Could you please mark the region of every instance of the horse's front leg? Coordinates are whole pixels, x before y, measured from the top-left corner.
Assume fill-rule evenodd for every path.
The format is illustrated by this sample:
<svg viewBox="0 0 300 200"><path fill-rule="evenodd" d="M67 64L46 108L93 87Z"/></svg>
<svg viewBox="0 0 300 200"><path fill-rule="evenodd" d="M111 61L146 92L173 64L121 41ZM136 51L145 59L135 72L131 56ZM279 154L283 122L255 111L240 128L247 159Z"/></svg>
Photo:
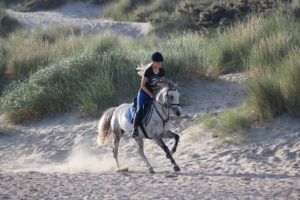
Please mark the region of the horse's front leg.
<svg viewBox="0 0 300 200"><path fill-rule="evenodd" d="M163 138L167 138L171 139L174 138L175 140L174 146L173 147L171 152L172 156L174 152L175 153L177 149L178 143L180 138L179 135L169 130L164 134L163 133Z"/></svg>
<svg viewBox="0 0 300 200"><path fill-rule="evenodd" d="M142 159L146 164L150 172L151 173L155 173L152 167L148 161L144 153L144 144L143 139L139 138L135 138L136 143L137 142L139 149L139 153Z"/></svg>
<svg viewBox="0 0 300 200"><path fill-rule="evenodd" d="M177 165L170 152L168 148L165 144L163 140L161 139L163 138L158 137L156 138L154 138L154 140L165 152L167 156L170 160L173 166L174 171L180 171L180 169L178 165Z"/></svg>

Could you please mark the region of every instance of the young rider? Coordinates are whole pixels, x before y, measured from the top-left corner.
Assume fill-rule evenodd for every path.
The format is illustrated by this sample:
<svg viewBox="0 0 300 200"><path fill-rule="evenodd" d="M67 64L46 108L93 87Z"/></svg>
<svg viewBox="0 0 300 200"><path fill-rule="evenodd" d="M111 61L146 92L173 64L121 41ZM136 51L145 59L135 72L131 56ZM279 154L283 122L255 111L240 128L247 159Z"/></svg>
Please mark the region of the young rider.
<svg viewBox="0 0 300 200"><path fill-rule="evenodd" d="M165 75L165 71L161 67L161 65L163 61L163 56L158 52L156 52L152 54L151 58L152 62L150 63L145 71L145 72L141 81L140 88L138 92L137 99L137 108L134 120L134 128L132 132L132 137L137 137L138 135L138 127L141 122L142 114L142 108L145 102L145 101L149 100L154 99L153 89L159 81L164 79Z"/></svg>

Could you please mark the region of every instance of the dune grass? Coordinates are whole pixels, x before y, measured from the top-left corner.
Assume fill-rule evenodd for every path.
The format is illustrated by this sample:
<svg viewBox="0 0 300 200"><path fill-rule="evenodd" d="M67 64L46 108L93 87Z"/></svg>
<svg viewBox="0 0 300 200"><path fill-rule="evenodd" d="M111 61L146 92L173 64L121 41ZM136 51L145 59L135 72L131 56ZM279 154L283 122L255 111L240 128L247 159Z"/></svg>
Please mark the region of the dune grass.
<svg viewBox="0 0 300 200"><path fill-rule="evenodd" d="M223 33L217 33L212 37L204 37L194 33L175 33L162 37L153 35L146 38L134 39L130 37L117 35L110 32L95 36L86 35L76 28L64 28L60 27L53 30L36 30L29 34L21 31L13 34L7 39L0 40L1 48L1 53L7 55L0 63L2 67L2 74L9 74L18 80L7 89L0 98L1 104L1 111L7 115L12 121L19 122L36 118L46 115L59 113L72 110L86 113L92 115L96 115L105 107L117 104L124 97L133 97L136 93L140 79L137 74L135 68L139 65L148 63L150 54L155 51L161 51L166 59L163 65L167 72L167 77L181 81L189 79L194 76L205 76L209 78L214 78L221 74L239 71L247 71L251 79L248 84L249 98L247 104L251 111L251 116L256 120L269 120L287 111L296 115L299 106L298 95L298 86L297 72L300 38L299 34L300 23L293 15L277 13L266 17L252 17L231 27ZM247 127L248 121L247 115L243 117L239 112L235 112L222 115L220 119L229 122L218 125L226 132L234 131L229 127Z"/></svg>
<svg viewBox="0 0 300 200"><path fill-rule="evenodd" d="M249 106L254 108L257 114L258 119L263 120L269 120L286 112L287 108L286 91L289 89L284 89L282 85L290 85L286 82L291 82L286 73L292 70L286 67L292 63L296 63L291 61L296 59L296 55L295 51L298 51L300 44L300 37L299 33L300 23L293 15L276 13L276 15L272 15L264 18L260 17L250 18L246 23L244 22L237 24L224 33L219 34L216 38L213 38L211 44L208 49L206 64L213 68L220 74L238 71L248 71L251 80L248 84L248 89L250 97ZM291 69L296 70L295 67Z"/></svg>
<svg viewBox="0 0 300 200"><path fill-rule="evenodd" d="M6 73L11 76L15 76L17 79L22 80L26 78L37 70L41 67L46 65L50 63L55 60L60 59L65 56L75 55L79 51L85 48L85 44L89 42L81 35L81 31L79 29L72 27L57 27L50 30L45 30L41 28L36 28L30 33L24 30L22 30L12 33L10 37L6 39L0 39L0 43L2 48L0 53L4 54L0 62L0 66L3 70L6 69Z"/></svg>
<svg viewBox="0 0 300 200"><path fill-rule="evenodd" d="M230 28L225 33L221 33L211 40L211 44L208 48L205 63L220 74L238 71L246 71L249 75L249 79L247 82L247 89L249 97L245 102L245 106L238 112L234 110L224 111L216 115L208 115L206 119L201 122L208 128L216 130L214 136L217 137L231 133L241 133L243 136L251 124L261 121L270 121L279 116L287 112L296 117L300 117L300 95L299 57L300 37L299 33L300 23L295 16L290 13L286 14L276 13L278 14L265 17L253 17Z"/></svg>
<svg viewBox="0 0 300 200"><path fill-rule="evenodd" d="M224 110L220 112L213 113L206 115L203 116L198 120L200 124L203 124L204 129L209 129L213 131L213 137L218 138L224 139L229 137L232 138L241 139L247 136L248 135L248 131L255 120L255 119L252 112L246 107L246 104L244 104L238 107L225 110Z"/></svg>

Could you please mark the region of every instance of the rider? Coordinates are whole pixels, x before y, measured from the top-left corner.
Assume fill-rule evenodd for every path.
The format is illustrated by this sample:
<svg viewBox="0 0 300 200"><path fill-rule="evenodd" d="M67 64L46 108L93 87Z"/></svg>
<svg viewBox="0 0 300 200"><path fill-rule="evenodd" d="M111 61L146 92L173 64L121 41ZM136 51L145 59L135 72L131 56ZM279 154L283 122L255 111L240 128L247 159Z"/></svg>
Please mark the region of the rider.
<svg viewBox="0 0 300 200"><path fill-rule="evenodd" d="M157 82L164 79L165 73L164 69L160 68L163 61L163 57L160 52L156 52L152 54L151 58L152 62L150 63L145 71L145 72L141 81L140 88L138 92L137 101L137 107L135 116L134 121L134 128L132 132L132 137L137 137L138 135L138 127L141 121L142 116L142 108L145 101L149 100L154 99L153 90Z"/></svg>

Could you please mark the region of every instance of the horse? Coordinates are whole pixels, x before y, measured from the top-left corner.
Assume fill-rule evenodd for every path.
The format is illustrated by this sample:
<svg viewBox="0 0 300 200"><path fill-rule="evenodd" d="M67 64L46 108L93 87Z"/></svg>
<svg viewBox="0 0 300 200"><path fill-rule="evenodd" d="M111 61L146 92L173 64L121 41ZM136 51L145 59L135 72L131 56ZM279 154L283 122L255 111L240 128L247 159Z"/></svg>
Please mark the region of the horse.
<svg viewBox="0 0 300 200"><path fill-rule="evenodd" d="M146 138L154 140L157 145L162 148L165 153L167 158L171 161L174 172L180 171L179 167L172 156L176 151L179 140L179 135L171 131L169 128L170 108L178 117L182 115L182 109L178 99L180 95L177 89L177 85L170 81L164 80L166 81L161 81L157 84L160 88L153 99L153 107L148 123L138 127L139 136L134 138L136 143L138 144L139 154L149 169L150 173L154 173L154 170L147 159L144 153L144 144L143 140ZM126 134L130 134L133 129L133 124L125 117L125 113L132 104L125 103L120 105L117 107L112 107L105 111L99 121L98 128L97 144L102 145L107 144L112 138L113 142L113 156L116 161L117 167L117 172L120 168L118 157L118 150L120 139ZM174 139L175 142L171 152L164 142L162 138Z"/></svg>

